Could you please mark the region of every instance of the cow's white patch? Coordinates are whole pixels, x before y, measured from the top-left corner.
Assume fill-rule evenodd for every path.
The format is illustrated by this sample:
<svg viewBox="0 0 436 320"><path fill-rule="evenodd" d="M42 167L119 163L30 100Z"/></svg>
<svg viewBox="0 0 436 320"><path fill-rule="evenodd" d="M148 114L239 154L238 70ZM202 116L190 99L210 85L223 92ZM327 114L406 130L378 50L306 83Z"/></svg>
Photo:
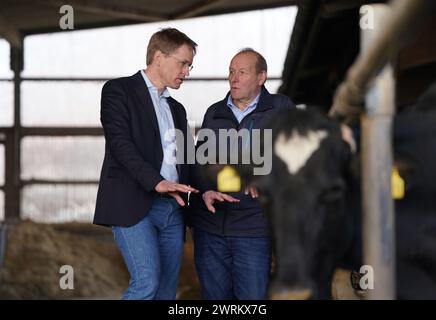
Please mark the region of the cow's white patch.
<svg viewBox="0 0 436 320"><path fill-rule="evenodd" d="M274 152L280 159L286 163L288 170L291 174L295 174L304 166L306 162L319 147L322 140L327 136L327 132L325 130L311 131L306 134L308 135L300 135L295 129L287 140L283 133L279 135L274 145Z"/></svg>

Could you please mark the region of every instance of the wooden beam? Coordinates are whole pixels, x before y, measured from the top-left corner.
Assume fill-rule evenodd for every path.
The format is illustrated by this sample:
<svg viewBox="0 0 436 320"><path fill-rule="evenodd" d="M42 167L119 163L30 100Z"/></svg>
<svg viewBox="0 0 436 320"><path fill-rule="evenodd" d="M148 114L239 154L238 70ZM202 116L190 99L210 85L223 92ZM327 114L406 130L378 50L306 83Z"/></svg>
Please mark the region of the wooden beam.
<svg viewBox="0 0 436 320"><path fill-rule="evenodd" d="M242 5L238 7L231 7L231 9L225 7L220 9L220 5L233 2L230 0L203 0L196 4L181 10L168 18L177 19L182 19L200 16L204 15L207 11L215 9L214 14L230 13L234 12L238 12L252 10L256 10L265 9L283 6L289 6L296 5L300 2L298 0L278 1L270 3L266 2L247 5Z"/></svg>
<svg viewBox="0 0 436 320"><path fill-rule="evenodd" d="M22 44L22 37L18 29L14 27L14 24L9 21L5 16L0 13L0 35L3 37L10 43L11 47L21 48Z"/></svg>
<svg viewBox="0 0 436 320"><path fill-rule="evenodd" d="M99 182L99 180L93 180L91 179L85 180L84 179L78 180L56 179L30 179L26 180L21 180L21 184L22 186L38 184L41 185L97 185Z"/></svg>
<svg viewBox="0 0 436 320"><path fill-rule="evenodd" d="M17 137L12 129L7 136L5 143L5 184L1 187L5 195L4 211L5 221L16 220L20 218L20 193L19 182L17 172L19 159L17 158L16 149L17 144L16 141Z"/></svg>
<svg viewBox="0 0 436 320"><path fill-rule="evenodd" d="M384 3L387 1L385 0L337 0L335 1L330 1L326 3L323 3L322 7L321 8L321 14L324 16L328 16L335 15L336 13L354 9L359 8L364 5L366 5L374 3Z"/></svg>
<svg viewBox="0 0 436 320"><path fill-rule="evenodd" d="M175 14L174 19L183 19L197 16L214 7L219 5L223 3L229 2L229 0L204 0L179 12Z"/></svg>
<svg viewBox="0 0 436 320"><path fill-rule="evenodd" d="M81 77L22 77L22 81L30 81L37 82L41 81L46 82L46 81L61 82L105 82L115 77L107 78L93 78L89 77L85 78ZM228 77L190 77L184 80L187 81L228 81ZM281 77L268 77L269 80L281 80ZM0 81L11 81L11 79L0 79Z"/></svg>
<svg viewBox="0 0 436 320"><path fill-rule="evenodd" d="M20 134L21 87L21 71L23 70L24 56L23 47L22 45L18 47L11 46L11 53L10 62L11 68L14 73L14 77L13 81L14 85L14 124L10 131L2 131L6 133L5 150L5 183L4 187L5 199L5 222L12 221L16 221L20 220L21 207L20 198L20 188L19 184L21 173L20 169L21 165Z"/></svg>
<svg viewBox="0 0 436 320"><path fill-rule="evenodd" d="M100 127L21 127L21 135L24 136L103 136L103 129Z"/></svg>

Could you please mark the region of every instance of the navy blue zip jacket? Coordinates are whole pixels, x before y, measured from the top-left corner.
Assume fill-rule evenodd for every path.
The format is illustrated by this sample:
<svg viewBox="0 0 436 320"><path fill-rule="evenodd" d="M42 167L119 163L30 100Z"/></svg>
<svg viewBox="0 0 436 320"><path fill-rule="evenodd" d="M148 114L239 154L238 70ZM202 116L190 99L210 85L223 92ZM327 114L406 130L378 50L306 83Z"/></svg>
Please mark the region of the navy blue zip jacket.
<svg viewBox="0 0 436 320"><path fill-rule="evenodd" d="M241 201L237 203L230 203L226 202L222 203L215 202L216 213L211 213L205 205L200 195L194 195L191 202L192 207L189 214L188 221L188 225L215 234L226 236L255 237L262 237L268 235L267 223L258 200L244 194L244 189L237 193L227 193ZM253 111L242 119L239 124L231 110L227 105L228 93L224 99L214 104L207 110L203 120L202 129L207 128L218 132L218 129L234 129L238 130L245 128L250 130L255 129L266 129L272 115L283 108L290 108L294 106L292 102L288 97L278 94L270 94L263 86L257 106ZM206 191L207 189L216 190L216 185L207 184L204 180L199 187L202 192Z"/></svg>

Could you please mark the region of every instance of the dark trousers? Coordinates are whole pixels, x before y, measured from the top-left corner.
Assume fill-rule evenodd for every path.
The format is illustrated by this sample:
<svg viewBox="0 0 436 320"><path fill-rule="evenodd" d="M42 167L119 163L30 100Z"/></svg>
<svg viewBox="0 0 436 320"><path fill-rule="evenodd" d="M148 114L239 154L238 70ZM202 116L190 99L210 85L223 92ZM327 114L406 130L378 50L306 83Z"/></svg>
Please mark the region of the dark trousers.
<svg viewBox="0 0 436 320"><path fill-rule="evenodd" d="M226 300L230 299L249 300L267 299L268 282L270 277L271 257L271 246L269 238L265 237L229 237L212 234L197 228L194 231L194 247L195 263L200 283L202 295L203 299L214 300Z"/></svg>

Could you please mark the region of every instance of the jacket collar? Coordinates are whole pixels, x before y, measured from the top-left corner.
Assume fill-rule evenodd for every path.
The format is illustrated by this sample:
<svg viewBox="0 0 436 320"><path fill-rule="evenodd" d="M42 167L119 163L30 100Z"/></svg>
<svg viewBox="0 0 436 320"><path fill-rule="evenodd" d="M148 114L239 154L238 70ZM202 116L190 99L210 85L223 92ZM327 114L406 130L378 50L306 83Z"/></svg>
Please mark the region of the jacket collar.
<svg viewBox="0 0 436 320"><path fill-rule="evenodd" d="M149 91L140 70L138 72L131 77L133 83L133 87L136 94L144 106L148 115L149 119L151 119L152 124L154 129L159 133L159 130L157 118ZM168 96L167 101L170 108L172 114L175 127L179 129L182 127L180 122L179 115L176 111L177 109L176 105L176 101L170 96Z"/></svg>
<svg viewBox="0 0 436 320"><path fill-rule="evenodd" d="M148 76L145 72L145 70L141 70L138 72L140 72L146 84L148 89L151 90L155 91L157 94L158 90L153 84ZM162 96L166 98L169 98L170 96L170 94L167 88L166 87L162 93Z"/></svg>
<svg viewBox="0 0 436 320"><path fill-rule="evenodd" d="M132 85L134 91L144 107L150 120L151 120L153 128L159 133L159 129L156 114L154 110L153 103L150 94L143 77L140 71L139 71L131 77Z"/></svg>
<svg viewBox="0 0 436 320"><path fill-rule="evenodd" d="M272 97L268 90L263 85L260 95L258 103L256 109L251 113L262 112L273 108L272 103ZM214 114L214 118L229 118L235 120L233 113L227 105L227 101L230 94L230 92L228 92L225 98L221 101L219 105L216 109Z"/></svg>

